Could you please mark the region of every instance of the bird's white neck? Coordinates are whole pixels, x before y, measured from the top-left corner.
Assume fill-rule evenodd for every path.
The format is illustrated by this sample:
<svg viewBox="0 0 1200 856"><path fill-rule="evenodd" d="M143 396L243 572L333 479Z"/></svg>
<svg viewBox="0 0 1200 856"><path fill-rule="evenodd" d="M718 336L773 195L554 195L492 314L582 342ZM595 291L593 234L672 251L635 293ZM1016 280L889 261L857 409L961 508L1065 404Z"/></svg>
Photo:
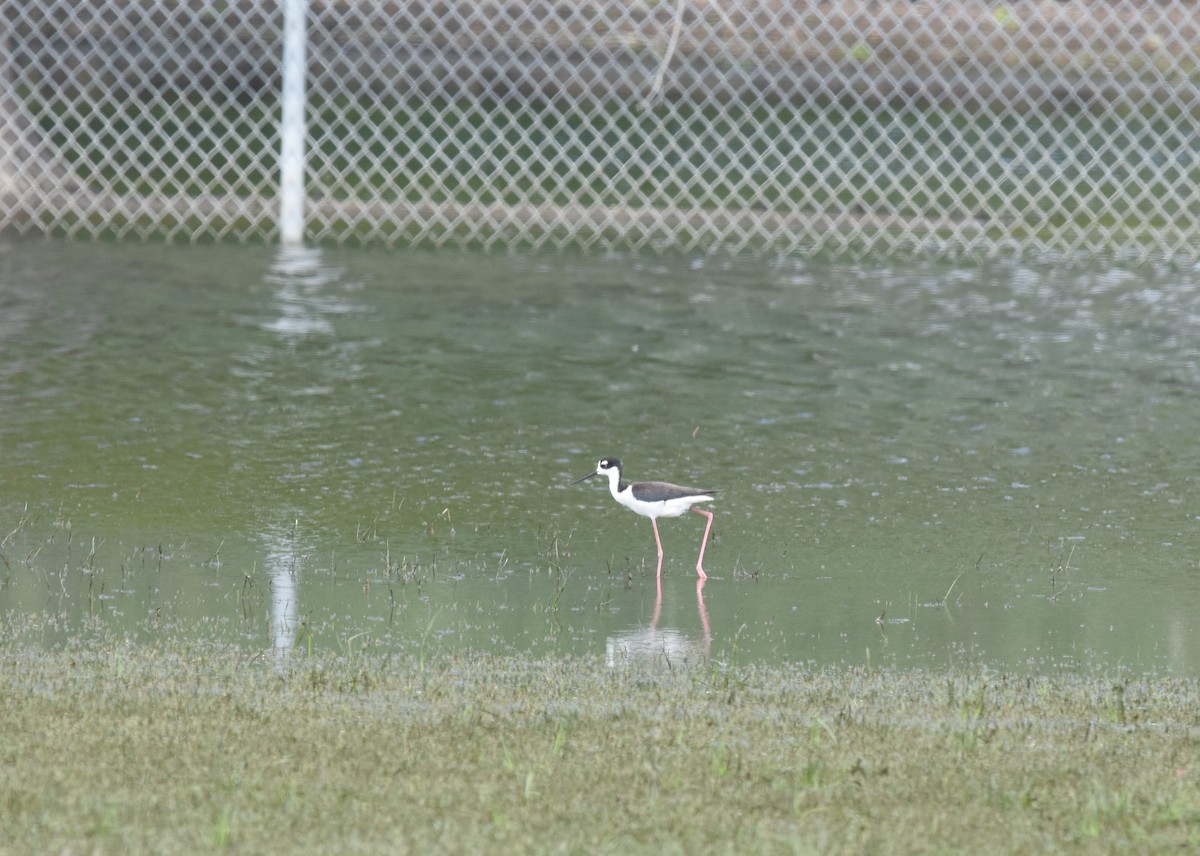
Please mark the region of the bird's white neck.
<svg viewBox="0 0 1200 856"><path fill-rule="evenodd" d="M622 488L627 486L621 484L621 474L619 469L611 469L606 472L608 480L611 495L620 502L621 499L620 492Z"/></svg>

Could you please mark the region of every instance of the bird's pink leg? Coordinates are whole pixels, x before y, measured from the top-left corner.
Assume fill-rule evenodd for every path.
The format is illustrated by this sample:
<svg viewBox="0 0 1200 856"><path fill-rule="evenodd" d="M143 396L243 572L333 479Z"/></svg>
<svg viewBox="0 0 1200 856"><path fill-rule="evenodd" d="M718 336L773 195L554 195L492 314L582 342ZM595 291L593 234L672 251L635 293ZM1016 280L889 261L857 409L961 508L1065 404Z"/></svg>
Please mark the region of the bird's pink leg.
<svg viewBox="0 0 1200 856"><path fill-rule="evenodd" d="M656 574L661 575L663 556L663 551L655 519L651 517L652 525L656 542L657 554L657 558L658 562L657 567Z"/></svg>
<svg viewBox="0 0 1200 856"><path fill-rule="evenodd" d="M711 633L709 620L703 597L703 588L706 582L706 577L699 577L697 581L696 591L699 614L703 630L705 654L707 654L710 648L711 640Z"/></svg>
<svg viewBox="0 0 1200 856"><path fill-rule="evenodd" d="M707 517L706 528L702 542L696 568L700 579L707 579L707 575L702 567L703 557L708 540L713 520L713 513L697 508L692 508L689 510Z"/></svg>
<svg viewBox="0 0 1200 856"><path fill-rule="evenodd" d="M656 599L650 627L651 632L656 630L657 624L661 615L662 603L662 585L661 576L657 577L657 584Z"/></svg>

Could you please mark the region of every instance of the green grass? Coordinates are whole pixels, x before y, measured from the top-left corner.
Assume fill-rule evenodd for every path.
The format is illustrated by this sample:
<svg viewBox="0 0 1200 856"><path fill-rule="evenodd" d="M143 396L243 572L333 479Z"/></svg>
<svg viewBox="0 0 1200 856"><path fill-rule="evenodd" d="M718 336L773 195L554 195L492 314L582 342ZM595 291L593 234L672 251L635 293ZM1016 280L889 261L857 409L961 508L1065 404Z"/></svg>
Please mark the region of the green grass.
<svg viewBox="0 0 1200 856"><path fill-rule="evenodd" d="M297 658L283 674L240 648L206 645L137 647L110 640L48 652L8 635L0 645L0 825L9 833L0 851L74 853L330 852L851 853L1182 852L1200 845L1200 687L1193 681L844 670L704 666L690 671L606 668L599 660L535 661L484 656L434 656L421 662L380 656Z"/></svg>

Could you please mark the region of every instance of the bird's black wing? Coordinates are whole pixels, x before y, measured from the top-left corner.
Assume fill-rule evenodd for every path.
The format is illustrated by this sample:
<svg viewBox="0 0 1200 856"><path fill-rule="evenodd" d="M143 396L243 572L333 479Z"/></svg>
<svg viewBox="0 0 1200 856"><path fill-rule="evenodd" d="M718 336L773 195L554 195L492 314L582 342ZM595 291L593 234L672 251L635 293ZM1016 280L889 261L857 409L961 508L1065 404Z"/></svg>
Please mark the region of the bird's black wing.
<svg viewBox="0 0 1200 856"><path fill-rule="evenodd" d="M640 482L633 484L632 491L634 498L645 502L658 502L685 497L711 495L715 495L716 491L714 490L682 486L664 482L654 481L650 482Z"/></svg>

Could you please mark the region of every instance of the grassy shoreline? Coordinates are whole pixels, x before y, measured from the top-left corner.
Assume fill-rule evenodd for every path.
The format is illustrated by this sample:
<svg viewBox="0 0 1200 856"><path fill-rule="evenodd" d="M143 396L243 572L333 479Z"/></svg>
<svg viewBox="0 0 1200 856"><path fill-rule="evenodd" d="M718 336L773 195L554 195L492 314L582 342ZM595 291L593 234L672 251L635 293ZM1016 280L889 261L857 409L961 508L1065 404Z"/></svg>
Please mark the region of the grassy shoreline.
<svg viewBox="0 0 1200 856"><path fill-rule="evenodd" d="M989 673L702 666L689 670L609 669L598 659L540 661L486 656L441 655L424 662L376 655L299 658L280 671L232 646L135 646L119 643L52 651L10 642L0 647L2 826L13 833L1 852L116 853L345 851L350 852L768 852L827 853L1175 851L1200 844L1200 685L1196 681L1066 676L1018 677Z"/></svg>

